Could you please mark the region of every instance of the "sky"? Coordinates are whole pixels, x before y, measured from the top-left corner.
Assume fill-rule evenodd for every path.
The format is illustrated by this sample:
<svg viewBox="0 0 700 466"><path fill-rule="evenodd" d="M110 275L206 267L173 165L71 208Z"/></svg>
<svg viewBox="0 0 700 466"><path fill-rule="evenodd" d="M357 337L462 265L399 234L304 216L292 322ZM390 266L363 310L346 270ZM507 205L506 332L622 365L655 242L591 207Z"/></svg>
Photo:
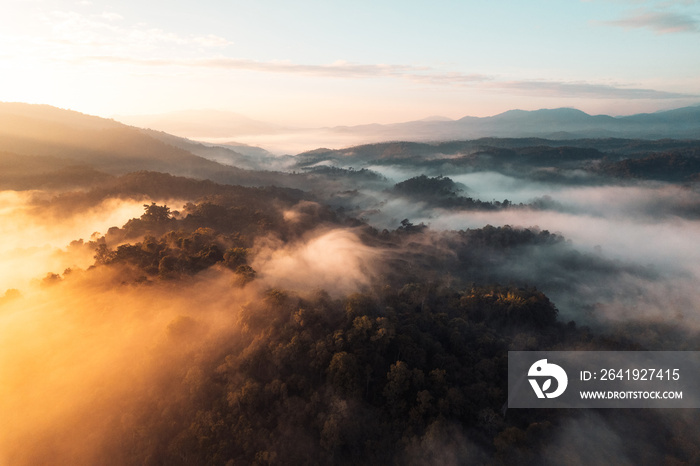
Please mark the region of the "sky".
<svg viewBox="0 0 700 466"><path fill-rule="evenodd" d="M700 1L589 0L473 1L272 1L200 0L196 2L65 0L2 0L3 12L0 16L0 100L47 104L105 117L158 114L191 109L214 109L234 112L256 119L295 126L328 126L409 121L437 115L453 118L494 115L512 109L574 107L592 114L626 115L700 104Z"/></svg>

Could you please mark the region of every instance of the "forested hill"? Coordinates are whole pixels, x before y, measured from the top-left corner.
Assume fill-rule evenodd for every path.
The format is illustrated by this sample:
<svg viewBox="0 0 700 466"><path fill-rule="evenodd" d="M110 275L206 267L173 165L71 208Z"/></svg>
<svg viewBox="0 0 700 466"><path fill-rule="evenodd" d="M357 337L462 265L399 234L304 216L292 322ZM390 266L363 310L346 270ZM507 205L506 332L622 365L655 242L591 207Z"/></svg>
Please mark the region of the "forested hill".
<svg viewBox="0 0 700 466"><path fill-rule="evenodd" d="M418 142L443 141L489 137L512 138L529 138L536 137L553 139L602 138L629 138L650 140L668 138L684 139L689 138L695 139L700 138L700 107L693 106L654 113L614 117L607 115L593 115L571 108L542 109L533 111L511 110L490 117L464 117L456 120L444 119L432 119L382 125L378 124L329 128L330 131L347 136L352 135L358 140L377 142L398 140Z"/></svg>
<svg viewBox="0 0 700 466"><path fill-rule="evenodd" d="M219 163L197 155L153 136L145 131L113 121L47 106L20 104L0 103L0 164L3 168L0 178L4 188L19 189L30 189L44 184L65 185L73 183L79 184L82 175L84 185L92 185L91 180L97 176L116 175L142 170L157 171L232 184L253 185L285 184L286 179L272 172L257 172ZM72 173L81 173L64 183L60 181Z"/></svg>
<svg viewBox="0 0 700 466"><path fill-rule="evenodd" d="M47 106L0 103L0 187L15 189L89 187L98 185L111 176L146 170L215 181L219 183L253 186L273 185L327 191L329 177L337 180L339 173L324 173L319 170L325 166L360 170L376 166L391 167L431 176L492 171L515 177L547 182L601 184L610 179L642 179L668 181L692 181L699 177L698 165L700 144L697 140L656 140L600 139L552 140L534 138L518 139L485 138L474 140L433 143L395 142L372 144L335 150L319 149L294 156L276 157L259 149L245 156L229 147L218 147L197 143L162 133L132 127L113 121ZM344 183L347 190L353 183Z"/></svg>
<svg viewBox="0 0 700 466"><path fill-rule="evenodd" d="M626 331L602 333L559 319L557 306L531 283L538 267L548 268L553 280L571 274L569 293L576 293L576 287L594 287L601 274L647 277L654 272L575 253L562 237L545 231L494 226L457 232L434 232L406 221L395 230L381 232L316 204L290 197L288 192L243 188L223 190L174 212L166 205L145 204L143 215L82 246L95 249L95 266L88 271L47 275L43 286L53 290L82 277L116 275L124 292L151 293L161 288L175 294L173 284L185 293L203 277L226 284L218 290L220 302L242 293L256 298L216 310L235 318L228 327L212 329L206 309L194 309L167 324L167 343L183 354L176 366L161 374L135 402L121 400L119 413L97 409L112 428L90 460L100 464L381 464L536 463L539 458L562 459L547 446L560 430L577 421L576 412L505 410L508 350L616 350L641 349ZM349 225L360 240L355 249L370 249L375 260L362 271L368 279L355 292L321 289L270 287L268 266L259 260L259 239L273 236L287 245L302 245L314 231L344 231ZM685 427L697 417L649 432L646 413L608 411L598 415L625 425L615 435L644 435L655 448L638 450L631 441L623 453L637 462L682 461L700 454L694 442L677 443L670 438L687 438ZM41 447L23 455L38 464L52 459ZM532 261L530 273L519 274L507 264ZM584 270L598 270L597 277L586 283ZM282 213L291 209L299 214L293 218ZM549 258L538 266L536 258Z"/></svg>
<svg viewBox="0 0 700 466"><path fill-rule="evenodd" d="M507 410L507 357L511 350L693 350L698 348L696 255L692 246L700 208L697 190L698 141L490 139L431 144L389 143L300 154L288 172L242 170L193 155L196 145L103 120L54 109L5 106L0 134L0 188L30 191L4 193L3 229L10 273L31 269L35 282L21 290L0 288L0 315L11 352L1 361L13 370L0 373L0 406L10 413L13 428L0 435L0 461L15 465L56 464L146 465L237 464L566 464L572 462L634 464L698 464L698 413L669 414L660 410ZM495 201L495 195L514 193L526 202ZM67 245L52 237L58 231L76 232Z"/></svg>
<svg viewBox="0 0 700 466"><path fill-rule="evenodd" d="M640 179L666 181L693 181L700 172L700 140L663 140L653 141L618 139L550 140L533 138L513 139L484 138L475 140L434 143L402 142L390 142L357 146L338 150L320 149L299 154L296 158L296 166L303 170L326 164L342 167L364 168L369 167L393 167L431 175L497 172L509 176L539 181L567 183L614 183L622 179Z"/></svg>

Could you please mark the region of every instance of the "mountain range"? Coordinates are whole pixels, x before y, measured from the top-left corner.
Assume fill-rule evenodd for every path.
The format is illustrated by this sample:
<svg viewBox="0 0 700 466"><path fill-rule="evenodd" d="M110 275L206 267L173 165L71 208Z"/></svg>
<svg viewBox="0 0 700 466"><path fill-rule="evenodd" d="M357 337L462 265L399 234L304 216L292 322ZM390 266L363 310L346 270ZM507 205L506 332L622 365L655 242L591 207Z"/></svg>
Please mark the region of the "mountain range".
<svg viewBox="0 0 700 466"><path fill-rule="evenodd" d="M325 159L339 157L346 162L354 157L363 160L383 158L387 149L380 145L349 148L337 153L324 148L290 157L275 156L263 149L238 143L214 144L197 142L153 129L144 129L126 125L120 122L44 105L32 105L20 103L0 103L0 161L5 168L0 178L17 177L13 175L34 176L59 171L67 172L74 179L100 178L97 173L115 175L141 170L161 171L177 175L245 185L275 184L280 182L278 174L268 170L283 170L295 166L307 166ZM507 138L546 138L552 142L540 141L531 143L590 147L618 152L619 148L609 147L613 138L646 139L645 145L653 144L652 139L700 139L700 106L648 114L616 117L602 115L592 116L578 110L564 108L533 111L513 110L488 118L467 117L457 120L448 120L438 117L398 124L324 128L327 133L352 134L359 142L398 141L463 141L457 149L463 152L468 141L487 136L502 139L487 141L472 141L472 145L498 147L508 143ZM404 158L412 152L433 153L439 147L417 148L403 143L398 150L394 144L390 146L392 157ZM607 138L608 143L600 139L594 144L585 138ZM438 151L452 151L442 143ZM284 184L289 185L291 180L287 177ZM669 148L655 147L659 151Z"/></svg>
<svg viewBox="0 0 700 466"><path fill-rule="evenodd" d="M161 172L231 184L252 185L271 185L279 183L279 177L272 171L252 171L269 156L264 150L253 148L241 148L254 155L247 155L224 146L214 147L167 134L128 126L116 121L44 105L33 105L21 103L0 103L0 189L23 189L27 186L38 187L58 187L55 180L61 180L62 185L84 186L102 182L108 177L144 170Z"/></svg>
<svg viewBox="0 0 700 466"><path fill-rule="evenodd" d="M362 144L392 141L433 142L473 139L488 137L511 138L537 137L553 140L566 140L586 138L674 139L700 139L700 105L672 110L626 116L590 115L582 111L570 108L546 109L532 111L512 110L490 117L466 117L455 120L439 116L431 116L420 120L389 124L369 124L350 126L332 126L316 128L306 128L278 125L250 119L236 113L204 110L179 112L160 115L132 117L120 117L120 121L137 126L166 132L183 137L209 141L234 141L260 146L279 154L293 154L321 147L339 148Z"/></svg>
<svg viewBox="0 0 700 466"><path fill-rule="evenodd" d="M614 137L621 138L659 139L668 138L700 138L700 105L655 113L616 117L601 115L590 115L579 110L568 108L544 109L533 111L513 110L489 117L466 117L456 120L431 119L386 125L370 125L330 128L331 131L345 134L352 133L368 137L374 141L402 140L409 141L440 141L472 139L486 137L540 137L550 139L602 138Z"/></svg>

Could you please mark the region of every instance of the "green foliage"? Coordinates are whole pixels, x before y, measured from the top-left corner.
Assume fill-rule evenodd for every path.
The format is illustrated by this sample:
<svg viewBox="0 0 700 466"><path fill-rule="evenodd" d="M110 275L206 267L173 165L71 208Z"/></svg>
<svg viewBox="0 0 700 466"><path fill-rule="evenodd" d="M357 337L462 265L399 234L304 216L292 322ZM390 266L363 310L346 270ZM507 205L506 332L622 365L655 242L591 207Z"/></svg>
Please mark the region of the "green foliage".
<svg viewBox="0 0 700 466"><path fill-rule="evenodd" d="M439 234L405 220L395 231L379 233L364 225L357 229L366 246L401 252L385 257L385 273L364 290L334 299L324 290L301 296L282 289L268 289L238 308L225 310L238 319L230 337L211 342L211 349L193 351L193 357L160 383L176 394L177 401L157 403L127 432L116 427L115 444L126 464L146 463L157 457L160 464L409 464L424 460L505 464L536 461L553 433L572 415L544 410L505 413L508 350L582 349L630 349L623 335L596 339L588 328L558 322L558 310L544 293L522 283L500 286L495 278L504 264L530 257L531 251L552 255L547 263L579 270L592 264L583 256L569 257L563 237L533 228L492 227ZM94 243L97 264L135 269L147 279L175 280L213 266L234 270L239 285L255 279L256 273L250 266L252 241L260 235L275 234L283 242L324 221L333 221L328 211L315 205L297 210L309 218L308 226L289 226L277 211L224 196L186 205L179 216L171 219L164 207L151 213L158 219L136 218ZM195 316L177 318L166 327L172 341L195 339L206 332ZM141 232L141 240L123 244L124 235ZM692 458L692 447L679 448L678 458ZM593 264L607 274L616 269L599 261ZM153 235L154 225L162 225L167 231Z"/></svg>
<svg viewBox="0 0 700 466"><path fill-rule="evenodd" d="M165 279L173 279L185 275L195 274L216 264L227 266L239 275L241 283L246 283L255 278L255 272L247 263L247 249L236 245L236 238L218 234L208 228L201 228L189 233L183 230L170 231L159 238L147 236L140 242L119 245L115 250L111 250L105 243L96 244L95 261L101 265L126 265L136 268L147 276ZM222 250L237 251L233 259L222 252Z"/></svg>
<svg viewBox="0 0 700 466"><path fill-rule="evenodd" d="M502 287L478 287L471 290L460 297L460 305L474 320L494 322L500 326L525 325L537 328L555 323L558 311L544 294L535 290L519 289L510 289Z"/></svg>
<svg viewBox="0 0 700 466"><path fill-rule="evenodd" d="M407 219L403 219L400 224L396 231L400 233L418 233L427 229L426 225L422 223L416 226Z"/></svg>
<svg viewBox="0 0 700 466"><path fill-rule="evenodd" d="M495 210L501 208L506 208L513 205L507 199L502 202L486 202L468 197L461 196L462 188L450 178L440 175L432 178L425 175L420 175L396 184L393 189L394 193L411 199L430 203L437 206L447 208L454 208L474 210Z"/></svg>
<svg viewBox="0 0 700 466"><path fill-rule="evenodd" d="M660 153L654 153L639 159L630 158L619 161L607 161L596 168L598 172L605 174L623 178L632 178L679 182L697 180L700 176L700 147L689 149L682 149Z"/></svg>
<svg viewBox="0 0 700 466"><path fill-rule="evenodd" d="M458 187L454 181L447 177L441 176L430 178L425 175L421 175L396 184L394 187L394 191L400 194L408 195L412 197L453 197L457 196L463 190Z"/></svg>

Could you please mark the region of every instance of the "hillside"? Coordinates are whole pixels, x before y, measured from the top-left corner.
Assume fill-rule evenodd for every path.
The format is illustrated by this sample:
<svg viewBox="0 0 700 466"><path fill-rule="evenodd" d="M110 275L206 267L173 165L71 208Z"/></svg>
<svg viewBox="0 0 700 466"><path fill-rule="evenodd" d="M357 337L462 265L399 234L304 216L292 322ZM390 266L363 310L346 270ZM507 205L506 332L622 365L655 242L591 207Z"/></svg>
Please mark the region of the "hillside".
<svg viewBox="0 0 700 466"><path fill-rule="evenodd" d="M245 162L245 157L228 149L213 149L165 135L155 137L151 133L113 121L47 106L10 103L0 103L0 164L4 167L2 179L5 187L21 187L27 185L25 177L53 178L61 176L60 170L70 167L80 167L84 170L97 171L107 175L118 175L141 170L157 171L201 179L210 179L218 182L248 185L284 184L291 181L292 176L283 178L271 172L256 172L232 166L239 160ZM191 153L190 148L208 154L215 150L226 154L228 165ZM91 178L75 180L80 184L91 183Z"/></svg>
<svg viewBox="0 0 700 466"><path fill-rule="evenodd" d="M544 109L531 111L511 110L488 117L478 117L466 116L455 120L442 117L428 117L420 120L385 124L374 123L351 126L346 125L319 127L285 127L257 122L251 127L249 119L236 115L230 118L224 113L212 111L185 112L181 114L153 116L126 120L131 124L182 136L199 138L210 141L235 141L255 146L261 146L277 154L290 154L308 151L321 147L338 148L391 141L436 142L494 137L499 138L542 138L551 140L597 139L602 138L654 140L671 138L676 139L700 139L700 105L661 112L623 116L593 115L571 108ZM210 122L205 131L202 122ZM191 115L189 122L185 115Z"/></svg>
<svg viewBox="0 0 700 466"><path fill-rule="evenodd" d="M700 340L700 323L697 233L700 219L700 142L693 140L487 138L436 143L388 142L337 149L318 149L281 160L253 147L246 155L226 146L213 146L51 107L0 104L0 225L1 241L0 294L0 410L12 429L0 429L0 463L23 465L48 464L470 464L567 463L557 446L562 432L588 442L580 426L619 440L613 452L631 464L696 464L700 456L696 414L677 416L661 410L606 410L593 416L580 410L520 410L508 408L508 351L521 350L693 350ZM574 446L576 456L589 458L589 443ZM572 111L561 117L586 121L587 115ZM517 126L521 111L502 116ZM265 171L292 162L286 171ZM230 164L267 169L245 171ZM551 113L537 114L544 126Z"/></svg>
<svg viewBox="0 0 700 466"><path fill-rule="evenodd" d="M700 140L663 140L655 141L612 139L551 140L536 138L510 139L484 138L475 140L436 143L394 142L363 145L339 150L319 149L299 154L296 158L298 168L308 170L312 167L330 164L339 167L372 168L389 171L397 169L408 172L429 174L435 176L448 173L452 175L485 172L496 172L509 176L534 180L567 183L615 183L610 179L629 178L666 181L682 181L696 178L700 172Z"/></svg>

